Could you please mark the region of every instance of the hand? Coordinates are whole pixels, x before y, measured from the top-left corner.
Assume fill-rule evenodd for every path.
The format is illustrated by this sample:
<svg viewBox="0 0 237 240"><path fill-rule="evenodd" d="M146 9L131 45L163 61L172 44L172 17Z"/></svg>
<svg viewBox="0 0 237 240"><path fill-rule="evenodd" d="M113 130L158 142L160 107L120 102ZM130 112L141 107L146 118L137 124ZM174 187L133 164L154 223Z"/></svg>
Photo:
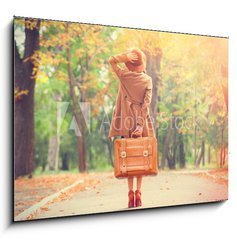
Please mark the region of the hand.
<svg viewBox="0 0 237 240"><path fill-rule="evenodd" d="M133 63L134 62L138 60L138 58L137 54L132 52L128 52L127 55L128 60Z"/></svg>
<svg viewBox="0 0 237 240"><path fill-rule="evenodd" d="M132 132L132 136L135 137L141 137L142 135L143 129L144 128L139 125L137 125L136 129Z"/></svg>
<svg viewBox="0 0 237 240"><path fill-rule="evenodd" d="M115 137L109 137L110 142L112 142L114 138Z"/></svg>

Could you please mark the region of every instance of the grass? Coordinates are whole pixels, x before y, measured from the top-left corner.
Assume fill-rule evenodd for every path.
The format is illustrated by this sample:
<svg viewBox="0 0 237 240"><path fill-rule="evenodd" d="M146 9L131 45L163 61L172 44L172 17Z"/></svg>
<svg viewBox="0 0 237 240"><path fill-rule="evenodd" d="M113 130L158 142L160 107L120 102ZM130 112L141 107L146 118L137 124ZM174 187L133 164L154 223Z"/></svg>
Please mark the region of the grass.
<svg viewBox="0 0 237 240"><path fill-rule="evenodd" d="M79 172L78 168L74 168L66 171L64 170L60 170L54 171L56 170L48 171L43 171L42 168L36 168L34 172L34 176L41 176L50 175L67 174L75 174L79 173ZM114 170L114 168L112 166L108 165L101 165L103 166L99 166L96 168L88 169L88 172L110 172Z"/></svg>
<svg viewBox="0 0 237 240"><path fill-rule="evenodd" d="M41 168L37 168L34 172L34 176L50 175L59 174L65 174L74 173L72 174L77 173L79 173L78 168L76 168L68 170L61 170L45 171L47 170L43 171Z"/></svg>
<svg viewBox="0 0 237 240"><path fill-rule="evenodd" d="M67 171L63 170L51 171L43 171L42 168L37 168L34 172L34 176L39 176L59 174L75 174L79 173L79 172L78 168L73 168ZM217 169L220 167L215 163L206 164L204 167L201 163L198 169L193 164L189 164L187 163L185 168L183 169L181 169L177 166L176 170L210 170ZM88 169L89 174L90 173L95 172L113 172L114 168L110 165L103 162L100 162L100 163L96 168L92 168ZM166 171L169 171L169 168L165 168Z"/></svg>

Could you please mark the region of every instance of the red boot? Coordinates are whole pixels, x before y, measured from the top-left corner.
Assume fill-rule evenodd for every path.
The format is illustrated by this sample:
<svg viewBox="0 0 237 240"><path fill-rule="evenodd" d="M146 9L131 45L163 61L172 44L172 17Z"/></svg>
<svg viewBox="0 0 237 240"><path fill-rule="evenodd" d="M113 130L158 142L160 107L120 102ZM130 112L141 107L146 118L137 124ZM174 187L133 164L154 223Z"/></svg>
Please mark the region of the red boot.
<svg viewBox="0 0 237 240"><path fill-rule="evenodd" d="M128 193L129 200L128 203L128 208L133 208L134 206L134 193L131 189Z"/></svg>
<svg viewBox="0 0 237 240"><path fill-rule="evenodd" d="M135 193L135 206L137 207L142 206L141 197L141 191L140 190L136 190Z"/></svg>

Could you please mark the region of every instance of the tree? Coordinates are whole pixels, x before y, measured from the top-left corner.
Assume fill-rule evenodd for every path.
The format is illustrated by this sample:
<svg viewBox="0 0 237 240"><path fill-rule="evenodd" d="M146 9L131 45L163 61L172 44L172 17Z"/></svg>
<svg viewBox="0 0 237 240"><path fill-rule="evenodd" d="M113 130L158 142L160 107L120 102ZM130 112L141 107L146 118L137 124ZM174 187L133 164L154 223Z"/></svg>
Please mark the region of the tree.
<svg viewBox="0 0 237 240"><path fill-rule="evenodd" d="M40 49L29 58L24 59L26 49L19 43L19 37L16 36L16 65L18 69L17 75L25 79L24 70L27 63L33 62L32 77L36 82L35 112L36 146L35 159L36 167L54 170L61 167L65 170L77 167L81 173L90 169L110 168L113 164L113 146L107 137L117 93L118 78L110 69L108 62L109 56L137 47L145 52L147 59L147 72L153 82L153 94L150 111L158 139L159 154L161 161L160 166L175 169L179 163L180 168L191 165L199 167L201 161L207 165L212 157L212 165L215 159L212 155L216 153L218 165L225 165L227 158L227 119L228 95L227 82L228 78L226 50L227 46L225 39L192 36L188 35L100 26L94 25L41 20L39 39ZM16 87L15 92L16 103L20 104L33 93L28 88ZM21 30L21 40L26 30L33 31L38 21L27 21L18 19L17 25ZM83 104L90 104L90 118L84 117ZM35 169L29 166L33 163L24 163L25 168ZM28 144L32 136L23 137ZM190 121L188 129L182 124ZM59 106L62 106L62 112L58 114ZM205 146L208 157L205 162Z"/></svg>
<svg viewBox="0 0 237 240"><path fill-rule="evenodd" d="M14 46L15 58L15 105L14 114L15 122L14 120L15 142L14 156L15 162L15 178L23 175L32 173L34 169L35 153L34 119L34 95L35 81L37 70L38 59L39 41L39 34L40 20L35 20L26 18L24 22L25 30L25 34L24 53L22 58L21 56L16 41L14 41L15 47ZM16 24L17 19L15 19L13 24L17 25Z"/></svg>
<svg viewBox="0 0 237 240"><path fill-rule="evenodd" d="M78 164L80 172L86 171L91 163L90 159L93 158L92 154L94 154L92 150L93 146L92 140L93 136L93 128L97 125L97 121L95 121L96 124L88 124L83 113L83 104L90 104L91 108L91 117L95 117L101 114L100 109L104 104L104 102L111 85L106 75L107 71L107 61L110 51L109 47L111 43L110 35L114 28L104 28L100 26L94 26L83 24L49 22L51 23L43 23L45 28L42 38L41 45L44 57L42 75L46 74L49 70L53 69L49 78L61 79L68 83L70 100L72 108L73 119L71 123L75 129L74 136L77 142L78 158Z"/></svg>
<svg viewBox="0 0 237 240"><path fill-rule="evenodd" d="M185 158L184 144L183 140L183 136L182 132L180 133L179 134L179 160L180 168L185 168L186 161Z"/></svg>
<svg viewBox="0 0 237 240"><path fill-rule="evenodd" d="M78 149L78 154L79 168L80 172L84 172L87 170L86 159L86 130L87 128L86 123L84 117L80 108L78 105L75 90L75 79L73 75L71 55L71 51L70 42L68 42L67 51L67 64L69 81L70 95L72 100L73 112L74 120L76 124L77 145ZM66 33L69 34L69 28L70 24L68 23L66 27ZM85 101L84 97L80 100Z"/></svg>

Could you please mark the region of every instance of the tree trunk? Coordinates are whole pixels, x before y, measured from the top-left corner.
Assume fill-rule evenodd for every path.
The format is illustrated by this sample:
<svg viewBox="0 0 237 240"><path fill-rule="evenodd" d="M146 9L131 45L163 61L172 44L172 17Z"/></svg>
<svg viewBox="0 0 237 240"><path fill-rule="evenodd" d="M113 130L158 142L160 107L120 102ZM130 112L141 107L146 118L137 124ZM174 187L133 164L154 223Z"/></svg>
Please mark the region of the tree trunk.
<svg viewBox="0 0 237 240"><path fill-rule="evenodd" d="M150 107L151 113L151 117L153 124L153 125L157 139L158 139L158 132L157 119L156 121L157 115L157 103L159 99L158 98L158 84L161 79L160 78L160 69L161 53L160 49L155 49L155 53L153 55L148 51L145 50L144 52L146 55L147 61L147 65L146 67L147 73L152 79L152 83L153 87L152 92L152 97ZM164 158L162 158L161 167L163 169L165 165L164 160ZM159 150L159 144L157 144L157 153Z"/></svg>
<svg viewBox="0 0 237 240"><path fill-rule="evenodd" d="M173 136L173 140L171 144L171 147L169 147L168 157L167 157L169 169L175 169L176 167L176 152L177 148L176 139L176 129L172 129Z"/></svg>
<svg viewBox="0 0 237 240"><path fill-rule="evenodd" d="M79 153L79 168L80 172L86 172L87 170L87 162L86 158L87 160L86 145L86 128L82 128L81 132L81 136L78 136L77 139L79 141L77 141Z"/></svg>
<svg viewBox="0 0 237 240"><path fill-rule="evenodd" d="M161 163L161 164L160 168L163 169L165 168L168 157L169 147L170 140L172 133L172 124L171 124L168 129L164 139L163 148Z"/></svg>
<svg viewBox="0 0 237 240"><path fill-rule="evenodd" d="M195 162L196 162L196 167L199 167L201 162L202 161L206 161L202 159L206 157L204 156L205 154L205 144L204 140L202 140L201 149L201 151L199 157Z"/></svg>
<svg viewBox="0 0 237 240"><path fill-rule="evenodd" d="M179 158L180 168L185 168L186 161L185 160L185 155L184 146L183 139L183 135L181 132L179 135Z"/></svg>
<svg viewBox="0 0 237 240"><path fill-rule="evenodd" d="M69 170L69 164L68 153L64 153L62 157L62 170Z"/></svg>
<svg viewBox="0 0 237 240"><path fill-rule="evenodd" d="M221 84L222 86L222 90L225 101L225 104L228 112L228 64L224 65L224 63L221 67L221 70L222 76L224 79L223 83Z"/></svg>
<svg viewBox="0 0 237 240"><path fill-rule="evenodd" d="M108 162L112 167L114 167L113 154L113 148L112 143L108 140L106 140L104 141L107 147L109 155Z"/></svg>
<svg viewBox="0 0 237 240"><path fill-rule="evenodd" d="M156 119L157 115L157 108L156 104L158 100L158 84L160 81L160 66L161 56L159 48L158 50L157 48L154 54L152 54L148 51L144 51L146 55L147 61L147 65L146 70L147 68L147 73L152 79L152 83L153 87L152 92L152 97L150 107L153 124L155 131L157 128L157 123Z"/></svg>
<svg viewBox="0 0 237 240"><path fill-rule="evenodd" d="M203 146L203 154L202 161L202 165L205 166L205 142L204 141L202 142Z"/></svg>
<svg viewBox="0 0 237 240"><path fill-rule="evenodd" d="M194 110L195 108L194 113L194 124L195 122L194 131L194 165L197 166L197 130L196 121L197 111L197 107L196 92L196 85L194 90L195 94L194 92L195 98L195 103Z"/></svg>
<svg viewBox="0 0 237 240"><path fill-rule="evenodd" d="M208 151L208 164L212 163L211 162L211 146L209 144Z"/></svg>
<svg viewBox="0 0 237 240"><path fill-rule="evenodd" d="M216 158L215 156L216 163L219 167L219 160L218 156L219 152L218 154L218 149L216 147L215 152L215 154Z"/></svg>
<svg viewBox="0 0 237 240"><path fill-rule="evenodd" d="M48 154L46 169L48 171L53 171L53 170L57 171L59 168L59 153L60 139L59 135L55 135L55 136L50 137L49 141Z"/></svg>
<svg viewBox="0 0 237 240"><path fill-rule="evenodd" d="M223 125L221 132L222 130L221 135L221 140L220 155L220 166L222 169L223 165L224 160L223 162L224 152L224 127Z"/></svg>
<svg viewBox="0 0 237 240"><path fill-rule="evenodd" d="M32 21L36 22L36 26L32 29L28 29L25 23L25 45L24 56L22 60L20 56L15 40L15 47L14 51L15 55L15 90L22 91L28 91L28 94L27 94L15 99L14 112L14 124L15 146L14 150L15 172L15 178L24 175L32 173L34 169L35 155L35 145L34 122L34 92L35 84L34 65L33 61L30 57L34 54L36 54L39 49L39 33L40 21L38 20L25 19L25 21Z"/></svg>
<svg viewBox="0 0 237 240"><path fill-rule="evenodd" d="M224 146L223 153L223 167L225 165L226 157L226 148Z"/></svg>
<svg viewBox="0 0 237 240"><path fill-rule="evenodd" d="M48 154L47 161L45 169L48 171L57 171L59 168L59 160L60 142L60 136L55 129L55 134L49 137ZM56 102L61 100L61 95L58 93L54 93L53 96L53 100ZM53 129L56 128L54 124L50 127ZM58 114L61 115L60 111Z"/></svg>
<svg viewBox="0 0 237 240"><path fill-rule="evenodd" d="M71 57L70 42L68 42L67 51L67 67L69 80L70 94L72 100L73 112L74 119L76 126L77 145L78 153L78 162L79 170L80 172L84 172L87 170L87 166L86 161L87 163L86 156L86 130L87 128L86 123L81 110L80 105L77 105L76 96L74 88L75 84L75 80L73 76L72 68L71 63ZM69 23L66 26L66 31L68 34Z"/></svg>

